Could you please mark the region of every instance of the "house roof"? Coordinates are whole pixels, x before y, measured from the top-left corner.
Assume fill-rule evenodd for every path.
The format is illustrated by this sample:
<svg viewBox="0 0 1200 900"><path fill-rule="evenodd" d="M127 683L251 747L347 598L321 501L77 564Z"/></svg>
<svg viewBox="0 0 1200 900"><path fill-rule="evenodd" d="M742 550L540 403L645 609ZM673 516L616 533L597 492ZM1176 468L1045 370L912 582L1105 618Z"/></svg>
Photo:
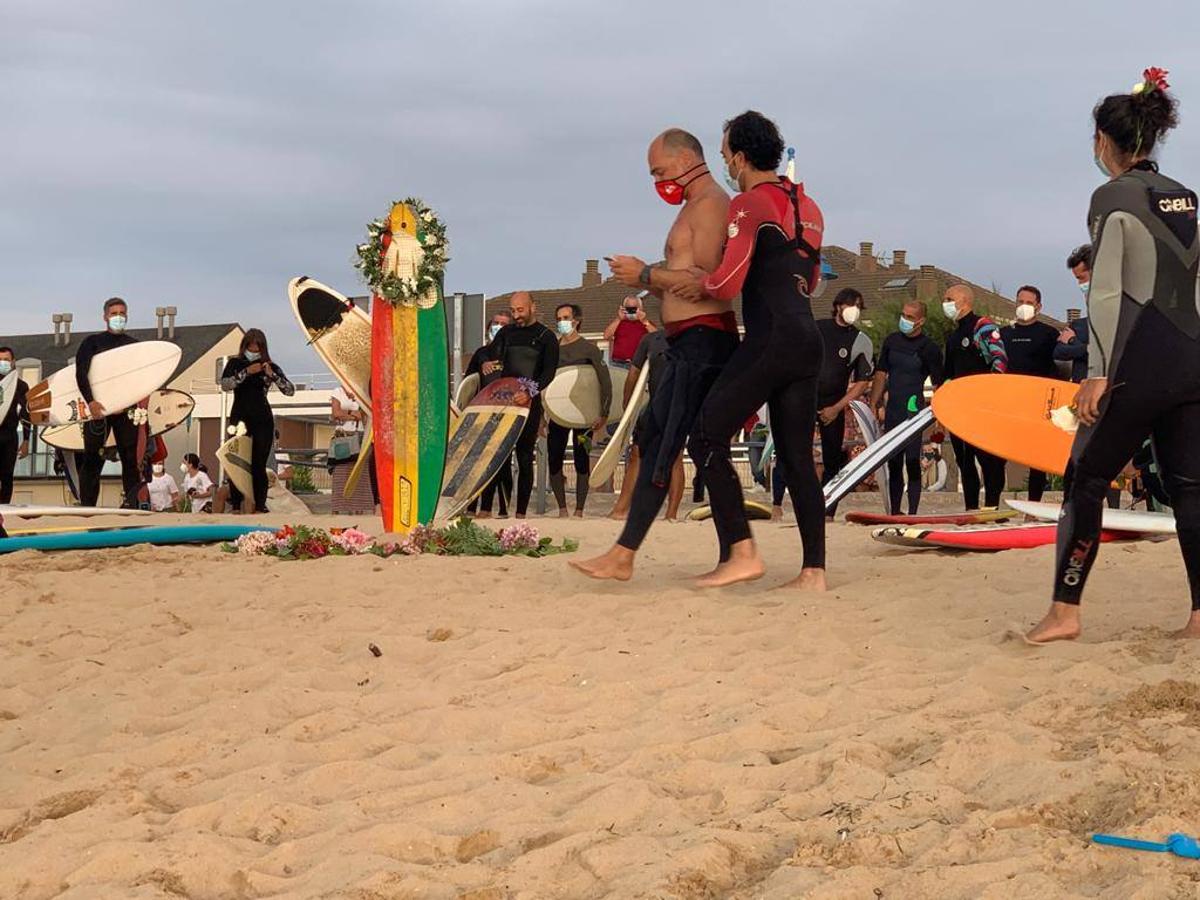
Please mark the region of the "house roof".
<svg viewBox="0 0 1200 900"><path fill-rule="evenodd" d="M0 336L0 346L12 347L16 360L31 358L41 361L43 377L47 377L72 362L79 346L85 338L98 332L71 332L69 344L56 346L54 333L23 335ZM185 371L232 331L242 329L237 322L200 325L176 325L173 338L159 338L157 328L128 329L126 333L139 341L152 340L170 340L182 349L182 357L176 373Z"/></svg>
<svg viewBox="0 0 1200 900"><path fill-rule="evenodd" d="M867 257L836 245L828 245L822 249L823 260L831 265L838 278L814 304L814 314L823 318L832 316L832 301L838 290L848 287L858 289L864 295L864 318L870 319L870 311L894 299L918 299L932 305L939 303L944 292L950 285L964 283L973 287L980 307L1003 321L1015 320L1015 304L1013 300L951 272L928 264L915 268L902 263L883 266L872 256ZM591 333L598 332L615 317L618 306L626 295L639 293L609 277L597 285L566 288L539 289L530 291L543 319L549 319L555 305L577 303L583 310L584 331ZM486 302L487 316L506 309L514 291L489 298ZM651 294L643 301L648 314L656 322L661 321L661 302ZM1063 323L1048 316L1040 316L1043 321L1062 327ZM740 317L741 297L733 304Z"/></svg>

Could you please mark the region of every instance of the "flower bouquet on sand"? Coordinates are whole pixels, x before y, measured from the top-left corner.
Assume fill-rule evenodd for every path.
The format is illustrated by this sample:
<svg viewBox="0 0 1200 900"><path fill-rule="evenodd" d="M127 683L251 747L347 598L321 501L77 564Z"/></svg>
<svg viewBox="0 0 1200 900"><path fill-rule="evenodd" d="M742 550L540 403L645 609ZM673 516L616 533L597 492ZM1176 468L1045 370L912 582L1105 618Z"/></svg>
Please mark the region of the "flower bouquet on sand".
<svg viewBox="0 0 1200 900"><path fill-rule="evenodd" d="M371 555L384 558L396 555L498 556L511 555L538 557L576 551L579 543L568 538L556 545L550 537L541 537L535 527L522 522L499 530L487 529L464 517L446 527L419 526L400 542L381 542L355 527L324 530L306 525L286 526L279 530L250 532L221 547L225 552L251 556L269 556L284 560L309 560L332 556Z"/></svg>

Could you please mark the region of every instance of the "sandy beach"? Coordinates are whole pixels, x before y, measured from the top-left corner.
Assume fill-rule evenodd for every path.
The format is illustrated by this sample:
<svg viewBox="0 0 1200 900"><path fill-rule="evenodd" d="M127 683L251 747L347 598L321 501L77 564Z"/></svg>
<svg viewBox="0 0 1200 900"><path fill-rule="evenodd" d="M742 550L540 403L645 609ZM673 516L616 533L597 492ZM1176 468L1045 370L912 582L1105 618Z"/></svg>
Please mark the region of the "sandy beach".
<svg viewBox="0 0 1200 900"><path fill-rule="evenodd" d="M1034 650L1013 636L1044 612L1053 550L965 556L890 550L844 522L829 527L831 592L820 596L770 591L798 568L795 529L757 523L770 571L762 583L701 594L683 580L711 563L715 544L710 524L657 525L631 584L592 583L568 569L566 559L345 558L289 563L224 555L216 548L143 548L5 557L0 630L0 898L42 898L522 898L1185 898L1200 890L1196 862L1088 845L1092 830L1160 839L1173 831L1195 832L1200 784L1200 649L1167 636L1187 616L1187 588L1175 541L1105 546L1089 587L1082 642ZM607 520L533 519L545 534L580 538L583 554L607 548L618 527ZM877 498L856 496L853 507L875 509Z"/></svg>

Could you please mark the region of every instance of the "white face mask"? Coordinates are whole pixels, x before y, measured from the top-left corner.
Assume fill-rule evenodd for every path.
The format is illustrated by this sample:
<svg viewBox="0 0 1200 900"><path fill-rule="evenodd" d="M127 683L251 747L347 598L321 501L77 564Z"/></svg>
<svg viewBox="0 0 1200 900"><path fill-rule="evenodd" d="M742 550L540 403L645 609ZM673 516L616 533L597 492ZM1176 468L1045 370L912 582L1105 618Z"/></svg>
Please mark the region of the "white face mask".
<svg viewBox="0 0 1200 900"><path fill-rule="evenodd" d="M1036 307L1032 304L1023 304L1016 306L1016 318L1022 322L1031 322L1036 316Z"/></svg>
<svg viewBox="0 0 1200 900"><path fill-rule="evenodd" d="M154 464L152 468L155 475L160 475L164 474L165 466L161 464Z"/></svg>
<svg viewBox="0 0 1200 900"><path fill-rule="evenodd" d="M942 309L945 316L952 320L956 320L958 316L958 311L956 302L952 301L944 301L942 305Z"/></svg>
<svg viewBox="0 0 1200 900"><path fill-rule="evenodd" d="M860 319L860 309L856 306L844 306L841 312L841 316L844 322L848 325L853 325Z"/></svg>
<svg viewBox="0 0 1200 900"><path fill-rule="evenodd" d="M181 473L186 474L190 471L186 463L180 463L179 469Z"/></svg>

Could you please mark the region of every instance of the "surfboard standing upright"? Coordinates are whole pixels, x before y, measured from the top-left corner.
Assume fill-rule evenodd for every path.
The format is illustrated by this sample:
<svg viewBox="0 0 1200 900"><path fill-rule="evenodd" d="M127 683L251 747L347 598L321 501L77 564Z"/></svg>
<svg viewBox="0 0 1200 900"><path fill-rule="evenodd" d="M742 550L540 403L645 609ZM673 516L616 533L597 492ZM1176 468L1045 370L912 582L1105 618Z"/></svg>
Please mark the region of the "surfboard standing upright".
<svg viewBox="0 0 1200 900"><path fill-rule="evenodd" d="M376 468L384 526L389 532L404 534L420 524L430 524L436 513L445 464L449 419L449 362L442 280L447 257L445 227L419 199L409 198L394 204L388 217L368 225L368 241L358 247L358 266L372 291L372 362L371 387Z"/></svg>

